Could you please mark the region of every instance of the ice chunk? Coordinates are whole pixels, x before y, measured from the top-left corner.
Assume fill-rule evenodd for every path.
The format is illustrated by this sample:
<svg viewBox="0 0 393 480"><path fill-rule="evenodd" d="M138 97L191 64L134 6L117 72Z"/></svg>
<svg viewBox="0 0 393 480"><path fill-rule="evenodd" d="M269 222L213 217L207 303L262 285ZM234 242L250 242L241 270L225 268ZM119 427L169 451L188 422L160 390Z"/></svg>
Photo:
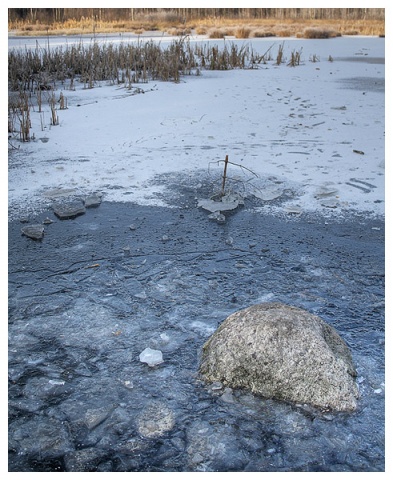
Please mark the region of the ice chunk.
<svg viewBox="0 0 393 480"><path fill-rule="evenodd" d="M42 225L38 224L33 224L35 225L30 225L22 228L21 230L22 234L34 240L40 240L43 238L44 234L44 228Z"/></svg>
<svg viewBox="0 0 393 480"><path fill-rule="evenodd" d="M329 197L335 196L338 194L338 190L332 187L332 188L327 187L329 186L320 186L317 190L314 195L315 198L319 199L323 199Z"/></svg>
<svg viewBox="0 0 393 480"><path fill-rule="evenodd" d="M198 200L198 206L208 211L215 213L215 212L228 211L236 209L240 205L244 205L244 199L240 195L234 194L226 194L221 197L220 200L202 199Z"/></svg>
<svg viewBox="0 0 393 480"><path fill-rule="evenodd" d="M337 200L333 199L329 199L321 201L321 205L328 208L337 208L339 204L339 202Z"/></svg>
<svg viewBox="0 0 393 480"><path fill-rule="evenodd" d="M162 341L162 342L167 343L169 342L170 338L166 333L162 333L161 332L160 337Z"/></svg>
<svg viewBox="0 0 393 480"><path fill-rule="evenodd" d="M286 212L290 214L299 214L299 216L302 212L302 211L301 207L294 205L287 205L285 208Z"/></svg>
<svg viewBox="0 0 393 480"><path fill-rule="evenodd" d="M101 195L90 195L85 198L84 203L85 207L88 208L97 207L101 204L102 200Z"/></svg>
<svg viewBox="0 0 393 480"><path fill-rule="evenodd" d="M52 379L47 382L52 385L64 385L65 383L66 382L62 380Z"/></svg>
<svg viewBox="0 0 393 480"><path fill-rule="evenodd" d="M225 223L225 217L223 214L218 211L213 213L208 216L209 219L217 221L217 223L221 224Z"/></svg>
<svg viewBox="0 0 393 480"><path fill-rule="evenodd" d="M284 189L275 187L273 186L268 186L261 189L255 190L255 192L253 192L254 196L264 201L269 201L274 200L278 198L283 195L284 191Z"/></svg>
<svg viewBox="0 0 393 480"><path fill-rule="evenodd" d="M155 366L159 364L163 363L163 356L161 351L159 350L155 350L148 348L144 349L139 356L139 358L141 362L146 363L151 367Z"/></svg>

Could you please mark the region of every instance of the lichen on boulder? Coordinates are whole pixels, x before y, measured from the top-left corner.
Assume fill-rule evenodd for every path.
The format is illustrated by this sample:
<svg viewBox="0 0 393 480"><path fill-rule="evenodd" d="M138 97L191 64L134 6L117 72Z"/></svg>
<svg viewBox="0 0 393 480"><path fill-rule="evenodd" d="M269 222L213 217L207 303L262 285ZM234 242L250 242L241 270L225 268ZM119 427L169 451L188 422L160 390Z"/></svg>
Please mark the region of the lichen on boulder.
<svg viewBox="0 0 393 480"><path fill-rule="evenodd" d="M266 398L271 398L283 401L312 405L319 408L340 411L354 411L357 405L358 391L356 383L356 373L349 348L334 328L317 316L299 308L278 303L265 303L252 306L231 314L203 346L200 368L201 377L207 382L221 382L225 385L234 388L242 388Z"/></svg>

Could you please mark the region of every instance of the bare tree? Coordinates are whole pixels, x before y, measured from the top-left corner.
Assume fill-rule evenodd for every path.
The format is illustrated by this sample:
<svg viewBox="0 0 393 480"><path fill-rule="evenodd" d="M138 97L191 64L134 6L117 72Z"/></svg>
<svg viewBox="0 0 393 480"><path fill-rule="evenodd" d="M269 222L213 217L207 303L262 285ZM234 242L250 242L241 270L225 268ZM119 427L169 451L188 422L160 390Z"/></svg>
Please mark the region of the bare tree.
<svg viewBox="0 0 393 480"><path fill-rule="evenodd" d="M161 12L170 13L178 19L183 20L210 18L235 18L249 19L264 18L281 20L288 19L356 19L370 20L374 19L383 20L385 16L385 9L381 8L53 8L27 8L11 9L7 10L9 20L22 20L34 23L38 20L48 23L55 22L62 22L74 19L78 21L84 18L98 21L135 20L139 17Z"/></svg>

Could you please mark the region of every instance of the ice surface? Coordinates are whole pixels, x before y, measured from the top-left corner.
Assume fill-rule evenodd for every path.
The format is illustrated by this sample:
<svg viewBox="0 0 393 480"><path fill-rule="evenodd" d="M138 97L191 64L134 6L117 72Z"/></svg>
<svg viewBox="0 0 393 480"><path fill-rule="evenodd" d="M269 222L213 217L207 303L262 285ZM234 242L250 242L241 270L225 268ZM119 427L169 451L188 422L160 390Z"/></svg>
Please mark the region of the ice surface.
<svg viewBox="0 0 393 480"><path fill-rule="evenodd" d="M230 41L241 47L245 43L261 54L270 47L273 60L280 42L284 44L284 55L289 56L293 50L302 50L302 64L297 67L278 66L272 61L251 70L201 71L201 76L184 76L179 84L159 82L142 85L145 94L129 95L125 89L103 83L89 90L75 81L75 90L63 89L68 108L59 112L60 126L42 125L42 115L50 119L49 106L43 105L44 112L31 111L31 135L38 139L45 137L48 142L34 141L18 145L18 149L10 151L9 194L10 215L20 215L30 209L48 204L48 192L77 191L80 195L101 192L105 201L135 202L145 205L168 205L163 198L165 188L158 176L171 172L175 174L187 172L201 183L200 171L208 172L217 161L223 161L227 154L229 161L249 169L250 176L262 180L275 177L276 181L259 190L259 197L265 201L267 208L285 189L295 187L296 201L285 200L296 205L297 211L289 206L289 214L313 211L339 216L344 211L355 210L377 215L384 215L384 153L385 130L384 107L384 62L365 62L361 60L385 57L385 39L372 37L344 36L326 40L277 39L266 38L243 40L207 40L203 37L190 37L191 44L213 44L221 48ZM36 47L35 39L9 39L9 48ZM228 163L228 181L238 175L240 168ZM325 203L324 194L334 193L335 205ZM52 39L54 48L61 41L70 45L75 39ZM97 37L96 42L119 42L117 38ZM363 78L358 90L349 80L354 78ZM172 39L154 38L165 48ZM353 178L373 186L361 189L362 184L351 182ZM308 60L315 54L321 60L316 63ZM329 57L340 57L340 61L328 61ZM222 171L222 162L215 169ZM329 192L324 191L328 182ZM361 150L364 155L354 153Z"/></svg>
<svg viewBox="0 0 393 480"><path fill-rule="evenodd" d="M72 468L74 458L83 469L104 468L110 471L222 471L233 469L238 471L349 470L383 470L384 408L384 334L383 221L326 222L324 218L278 218L243 209L229 218L224 226L208 220L205 212L197 208L171 209L105 202L74 220L52 222L43 242L38 243L21 235L19 222L10 222L9 309L9 395L10 469L28 469L32 457L36 470L60 468ZM361 394L358 412L349 416L318 414L302 406L288 405L262 399L240 391L225 391L225 385L203 385L198 379L199 354L204 343L228 315L246 306L272 299L304 308L334 325L350 346L359 376ZM153 398L162 402L163 433L158 444L144 434L156 431L155 413L145 409ZM39 458L29 439L38 435L59 446L51 460L52 450L41 450ZM54 419L65 427L57 431L48 427ZM126 254L122 248L129 241L133 255ZM162 352L153 361L150 350ZM92 448L86 457L77 453ZM164 233L172 240L162 243ZM143 422L148 430L137 430ZM131 222L139 227L130 232Z"/></svg>
<svg viewBox="0 0 393 480"><path fill-rule="evenodd" d="M13 471L158 471L384 471L384 125L383 64L352 60L384 57L384 38L346 37L326 40L285 39L286 54L302 47L304 61L299 67L275 66L274 61L249 71L202 71L199 77L184 77L179 84L150 82L144 95L128 95L125 89L103 83L90 90L75 82L75 90L64 90L69 109L59 112L60 126L41 125L40 113L31 111L32 131L37 139L9 152L9 468ZM235 390L224 394L224 387L201 385L197 376L200 349L209 336L230 313L255 303L272 299L298 306L321 316L339 330L352 349L360 380L361 398L358 412L350 417L315 413L307 408L269 401ZM224 159L227 153L230 160L248 167L259 176L239 175L239 167L228 166L228 184L244 193L245 206L226 215L223 223L208 220L208 213L197 208L197 198L209 198L221 187L221 165L213 170L210 162ZM103 195L101 205L74 219L61 221L50 210L52 203L99 193ZM159 439L142 437L137 419L154 420L154 415L144 409L153 398L162 401L165 427ZM45 226L44 240L37 243L21 234L20 218L39 223L49 216L54 222ZM138 355L146 345L159 349L163 358L159 368L148 368ZM252 47L262 53L285 40L251 39ZM34 38L9 40L9 47L37 46ZM54 46L81 40L67 37L50 40ZM190 39L223 47L223 40ZM320 57L318 64L307 60L313 53ZM322 206L333 199L337 208ZM331 63L327 56L344 58Z"/></svg>

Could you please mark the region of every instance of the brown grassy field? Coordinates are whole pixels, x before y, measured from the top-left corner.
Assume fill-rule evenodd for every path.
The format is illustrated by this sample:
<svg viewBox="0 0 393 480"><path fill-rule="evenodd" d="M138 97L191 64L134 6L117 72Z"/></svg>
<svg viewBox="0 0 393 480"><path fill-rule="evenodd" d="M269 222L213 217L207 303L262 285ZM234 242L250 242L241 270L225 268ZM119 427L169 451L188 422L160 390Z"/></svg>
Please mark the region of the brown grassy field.
<svg viewBox="0 0 393 480"><path fill-rule="evenodd" d="M86 19L79 21L71 20L61 23L54 23L50 25L14 22L8 24L8 31L14 34L24 36L70 35L131 32L137 34L152 31L159 31L171 35L183 35L192 34L205 35L211 38L223 38L227 36L233 36L237 38L254 38L271 36L282 37L315 38L324 38L345 35L385 36L385 22L381 20L296 20L292 19L284 20L264 19L250 20L206 18L204 19L181 23L175 20L143 20L102 22Z"/></svg>

